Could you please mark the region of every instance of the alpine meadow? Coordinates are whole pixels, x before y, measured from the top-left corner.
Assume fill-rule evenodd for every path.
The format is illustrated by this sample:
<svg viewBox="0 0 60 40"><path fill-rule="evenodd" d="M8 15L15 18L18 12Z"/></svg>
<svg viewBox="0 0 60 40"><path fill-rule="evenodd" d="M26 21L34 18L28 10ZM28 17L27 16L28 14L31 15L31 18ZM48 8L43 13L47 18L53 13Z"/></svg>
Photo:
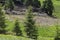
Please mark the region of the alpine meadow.
<svg viewBox="0 0 60 40"><path fill-rule="evenodd" d="M60 40L60 0L0 0L0 40Z"/></svg>

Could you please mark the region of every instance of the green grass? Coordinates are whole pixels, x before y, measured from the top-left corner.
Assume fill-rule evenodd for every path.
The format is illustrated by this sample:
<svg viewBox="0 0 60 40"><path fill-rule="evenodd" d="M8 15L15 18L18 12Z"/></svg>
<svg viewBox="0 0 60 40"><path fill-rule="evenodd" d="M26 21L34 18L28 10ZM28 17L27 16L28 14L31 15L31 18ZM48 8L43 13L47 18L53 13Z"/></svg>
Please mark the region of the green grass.
<svg viewBox="0 0 60 40"><path fill-rule="evenodd" d="M40 37L39 35L38 40L54 40L54 38L52 37Z"/></svg>
<svg viewBox="0 0 60 40"><path fill-rule="evenodd" d="M18 36L6 35L0 35L0 40L32 40L32 39L24 37L20 37L20 35L18 38Z"/></svg>
<svg viewBox="0 0 60 40"><path fill-rule="evenodd" d="M7 27L6 28L7 31L13 33L12 32L14 28L15 20L13 21L6 20ZM19 25L21 29L24 36L26 36L26 34L24 30L25 30L24 25L24 23L19 20L20 22L19 21L20 25ZM12 35L13 35L14 34L12 34Z"/></svg>
<svg viewBox="0 0 60 40"><path fill-rule="evenodd" d="M41 26L43 27L38 27L39 36L46 37L54 37L56 34L56 27L54 26Z"/></svg>
<svg viewBox="0 0 60 40"><path fill-rule="evenodd" d="M45 37L54 37L56 33L56 28L53 24L53 26L40 26L42 27L38 26L38 31L40 36ZM10 21L7 21L7 25L8 25L6 29L7 30L11 32L12 32L12 31L14 27L14 24L15 20L14 22ZM24 25L21 21L20 26L23 33L23 35L27 36L26 35L26 34L24 30L25 28L24 29Z"/></svg>
<svg viewBox="0 0 60 40"><path fill-rule="evenodd" d="M54 40L54 38L56 35L56 26L54 25L52 26L38 26L38 33L39 35L38 40L41 40L39 39L44 40ZM10 21L6 21L6 22L8 25L6 29L11 32L12 32L12 31L14 27L14 24L15 20L14 22ZM24 30L24 25L21 21L20 26L24 36L26 37L26 34ZM14 39L12 35L11 37L12 39L10 40ZM23 39L22 40L25 38L23 36ZM10 39L7 37L6 37L6 38ZM5 38L4 36L3 38ZM2 37L2 36L1 35L1 37ZM19 40L19 39L18 38L18 40ZM28 40L29 40L29 39L28 38Z"/></svg>
<svg viewBox="0 0 60 40"><path fill-rule="evenodd" d="M38 31L39 35L38 40L54 40L54 39L56 35L56 27L59 27L60 29L60 25L56 26L57 25L53 25L51 26L42 26L38 27Z"/></svg>
<svg viewBox="0 0 60 40"><path fill-rule="evenodd" d="M18 36L6 35L0 35L0 40L34 40L29 38ZM46 37L41 37L39 36L38 40L54 40L54 38Z"/></svg>

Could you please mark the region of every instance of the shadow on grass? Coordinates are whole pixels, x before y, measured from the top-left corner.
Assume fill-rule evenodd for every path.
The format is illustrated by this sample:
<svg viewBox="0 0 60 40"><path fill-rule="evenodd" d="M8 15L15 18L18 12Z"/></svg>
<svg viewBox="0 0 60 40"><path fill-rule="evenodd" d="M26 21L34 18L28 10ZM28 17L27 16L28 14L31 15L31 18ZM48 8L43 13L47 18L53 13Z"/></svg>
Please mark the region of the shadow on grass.
<svg viewBox="0 0 60 40"><path fill-rule="evenodd" d="M50 16L50 15L47 16L57 19L57 17L53 15Z"/></svg>

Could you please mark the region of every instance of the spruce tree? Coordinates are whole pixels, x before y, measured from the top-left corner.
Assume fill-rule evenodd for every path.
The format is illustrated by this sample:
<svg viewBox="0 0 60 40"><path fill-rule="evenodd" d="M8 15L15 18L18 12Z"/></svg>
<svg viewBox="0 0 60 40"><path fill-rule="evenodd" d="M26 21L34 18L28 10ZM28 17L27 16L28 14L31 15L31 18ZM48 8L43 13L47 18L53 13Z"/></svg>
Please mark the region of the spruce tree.
<svg viewBox="0 0 60 40"><path fill-rule="evenodd" d="M37 8L40 8L41 4L39 0L26 0L26 6L30 6L30 5Z"/></svg>
<svg viewBox="0 0 60 40"><path fill-rule="evenodd" d="M52 16L52 15L54 8L52 0L48 0L47 3L47 9L49 13L47 14L51 16Z"/></svg>
<svg viewBox="0 0 60 40"><path fill-rule="evenodd" d="M33 6L37 8L40 8L41 4L39 0L34 0L33 2Z"/></svg>
<svg viewBox="0 0 60 40"><path fill-rule="evenodd" d="M9 7L9 0L5 0L5 7L3 8L8 9Z"/></svg>
<svg viewBox="0 0 60 40"><path fill-rule="evenodd" d="M14 4L13 0L9 0L9 6L10 10L13 10L14 8Z"/></svg>
<svg viewBox="0 0 60 40"><path fill-rule="evenodd" d="M34 0L26 0L25 6L26 5L27 6L31 5L32 7L33 1Z"/></svg>
<svg viewBox="0 0 60 40"><path fill-rule="evenodd" d="M5 9L8 9L9 7L10 11L14 9L14 4L13 0L5 0Z"/></svg>
<svg viewBox="0 0 60 40"><path fill-rule="evenodd" d="M46 6L46 2L48 1L43 1L42 10L43 11L46 13L48 13Z"/></svg>
<svg viewBox="0 0 60 40"><path fill-rule="evenodd" d="M52 0L45 0L43 6L45 9L45 10L49 16L53 16L52 15L54 8Z"/></svg>
<svg viewBox="0 0 60 40"><path fill-rule="evenodd" d="M15 25L13 31L14 32L15 32L17 36L22 36L22 31L19 25L18 19L17 21L16 19Z"/></svg>
<svg viewBox="0 0 60 40"><path fill-rule="evenodd" d="M21 0L22 3L24 3L24 0Z"/></svg>
<svg viewBox="0 0 60 40"><path fill-rule="evenodd" d="M38 34L37 29L35 25L35 22L33 18L32 8L33 7L29 6L27 11L26 18L25 26L26 30L25 30L27 34L28 37L33 39L37 40Z"/></svg>
<svg viewBox="0 0 60 40"><path fill-rule="evenodd" d="M6 29L4 28L6 28L5 17L5 12L4 12L2 7L0 5L0 34L5 34L6 33Z"/></svg>

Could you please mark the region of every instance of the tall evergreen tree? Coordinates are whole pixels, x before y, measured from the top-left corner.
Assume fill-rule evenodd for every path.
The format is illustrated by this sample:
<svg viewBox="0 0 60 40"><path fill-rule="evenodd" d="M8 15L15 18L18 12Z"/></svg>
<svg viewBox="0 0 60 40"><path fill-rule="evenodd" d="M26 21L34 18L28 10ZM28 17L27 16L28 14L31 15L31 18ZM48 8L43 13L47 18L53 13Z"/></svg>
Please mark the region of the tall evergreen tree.
<svg viewBox="0 0 60 40"><path fill-rule="evenodd" d="M26 0L26 6L30 6L30 5L34 7L40 8L41 4L39 0Z"/></svg>
<svg viewBox="0 0 60 40"><path fill-rule="evenodd" d="M13 32L15 32L17 36L22 36L22 31L19 25L18 19L17 21L16 19L14 30L13 28Z"/></svg>
<svg viewBox="0 0 60 40"><path fill-rule="evenodd" d="M13 10L14 8L14 4L13 0L9 0L9 6L10 10Z"/></svg>
<svg viewBox="0 0 60 40"><path fill-rule="evenodd" d="M5 9L11 8L10 9L10 11L14 9L14 4L13 0L5 0Z"/></svg>
<svg viewBox="0 0 60 40"><path fill-rule="evenodd" d="M14 4L18 6L23 5L25 0L13 0Z"/></svg>
<svg viewBox="0 0 60 40"><path fill-rule="evenodd" d="M41 4L39 0L34 0L33 2L33 6L39 8L40 8Z"/></svg>
<svg viewBox="0 0 60 40"><path fill-rule="evenodd" d="M4 12L2 7L0 5L0 34L5 34L6 33L6 29L4 28L6 28L5 19L5 12Z"/></svg>
<svg viewBox="0 0 60 40"><path fill-rule="evenodd" d="M8 9L9 7L9 0L5 0L5 9Z"/></svg>
<svg viewBox="0 0 60 40"><path fill-rule="evenodd" d="M43 8L45 8L45 13L46 11L48 15L51 16L52 16L52 15L54 8L52 0L45 0L43 4Z"/></svg>
<svg viewBox="0 0 60 40"><path fill-rule="evenodd" d="M22 3L24 3L24 0L21 0Z"/></svg>
<svg viewBox="0 0 60 40"><path fill-rule="evenodd" d="M33 19L32 7L30 5L27 11L26 20L25 25L27 36L30 38L37 40L38 34L37 29L35 25L35 21Z"/></svg>
<svg viewBox="0 0 60 40"><path fill-rule="evenodd" d="M26 1L25 5L28 6L33 4L33 0L26 0Z"/></svg>
<svg viewBox="0 0 60 40"><path fill-rule="evenodd" d="M43 1L42 11L45 11L43 12L48 13L47 11L46 4L47 1Z"/></svg>

